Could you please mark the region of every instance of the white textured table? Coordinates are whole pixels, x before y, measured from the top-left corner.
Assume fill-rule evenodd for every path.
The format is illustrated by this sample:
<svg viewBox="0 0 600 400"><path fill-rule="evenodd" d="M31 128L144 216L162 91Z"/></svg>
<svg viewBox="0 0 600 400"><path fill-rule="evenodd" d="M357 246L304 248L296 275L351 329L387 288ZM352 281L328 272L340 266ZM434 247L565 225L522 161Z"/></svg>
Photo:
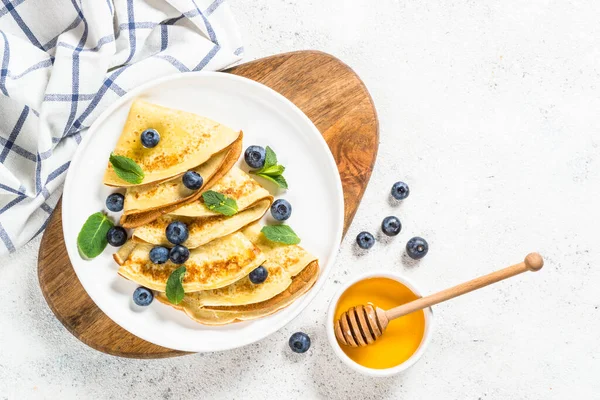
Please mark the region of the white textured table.
<svg viewBox="0 0 600 400"><path fill-rule="evenodd" d="M381 140L379 157L363 202L340 250L337 267L317 299L285 329L255 345L231 352L152 361L119 359L93 351L66 332L47 307L37 286L36 263L38 239L2 262L0 274L0 398L160 398L261 399L266 398L393 399L537 399L592 398L600 393L600 317L600 252L598 243L600 180L600 46L599 3L592 0L575 2L523 1L449 2L425 1L254 1L232 3L246 40L247 60L295 49L320 49L339 57L359 72L372 94L380 116ZM330 296L350 275L382 265L408 275L430 292L517 261L530 250L539 250L548 260L540 276L526 275L436 307L436 327L431 346L421 361L403 376L374 381L351 372L331 352L324 331L325 313ZM382 218L389 214L399 215L404 227L402 233L387 244L378 243L366 256L357 257L353 243L359 230L377 231ZM401 256L405 242L413 235L422 235L430 241L430 254L416 267L403 266ZM286 344L289 335L299 329L310 334L314 344L306 355L291 354ZM412 195L397 208L387 203L390 185L401 178L410 184Z"/></svg>

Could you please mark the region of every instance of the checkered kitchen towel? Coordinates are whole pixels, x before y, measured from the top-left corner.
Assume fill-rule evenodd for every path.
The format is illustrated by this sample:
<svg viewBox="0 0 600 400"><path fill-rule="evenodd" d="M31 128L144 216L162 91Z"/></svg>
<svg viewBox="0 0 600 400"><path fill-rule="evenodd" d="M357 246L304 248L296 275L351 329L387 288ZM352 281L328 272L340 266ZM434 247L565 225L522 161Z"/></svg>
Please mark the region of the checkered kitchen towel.
<svg viewBox="0 0 600 400"><path fill-rule="evenodd" d="M0 0L0 53L2 57L0 79L0 236L0 254L13 251L43 231L60 195L61 186L75 149L96 117L106 108L129 90L158 77L181 72L222 69L239 60L243 52L237 28L223 0Z"/></svg>

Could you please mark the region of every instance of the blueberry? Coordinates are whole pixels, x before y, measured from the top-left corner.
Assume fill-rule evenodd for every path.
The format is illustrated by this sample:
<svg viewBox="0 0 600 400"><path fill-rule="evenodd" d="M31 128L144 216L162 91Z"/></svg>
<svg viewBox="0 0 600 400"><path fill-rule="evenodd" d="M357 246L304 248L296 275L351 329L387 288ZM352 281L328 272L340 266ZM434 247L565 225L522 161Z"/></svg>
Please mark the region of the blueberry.
<svg viewBox="0 0 600 400"><path fill-rule="evenodd" d="M119 212L123 210L124 202L124 195L123 195L119 193L112 193L107 197L106 202L106 206L110 211L115 212Z"/></svg>
<svg viewBox="0 0 600 400"><path fill-rule="evenodd" d="M359 247L366 250L367 249L369 249L374 246L375 240L374 236L370 233L365 231L361 232L357 235L356 241Z"/></svg>
<svg viewBox="0 0 600 400"><path fill-rule="evenodd" d="M127 234L126 230L122 227L118 226L114 226L107 231L106 238L109 244L116 247L122 246L127 240Z"/></svg>
<svg viewBox="0 0 600 400"><path fill-rule="evenodd" d="M170 250L169 255L169 259L175 264L183 264L189 259L190 253L189 249L185 247L180 245L176 245Z"/></svg>
<svg viewBox="0 0 600 400"><path fill-rule="evenodd" d="M250 272L249 277L250 281L254 284L258 284L262 283L267 279L268 275L268 271L264 266L260 266Z"/></svg>
<svg viewBox="0 0 600 400"><path fill-rule="evenodd" d="M414 237L408 241L406 247L406 251L408 256L413 259L417 260L423 258L428 252L428 243L423 238L419 237Z"/></svg>
<svg viewBox="0 0 600 400"><path fill-rule="evenodd" d="M161 264L166 263L169 258L169 251L170 250L165 247L161 246L155 246L150 250L149 255L151 262L155 264Z"/></svg>
<svg viewBox="0 0 600 400"><path fill-rule="evenodd" d="M182 180L185 187L191 190L196 190L201 188L203 184L203 179L201 175L196 172L192 171L187 171L183 176Z"/></svg>
<svg viewBox="0 0 600 400"><path fill-rule="evenodd" d="M387 216L382 222L381 228L384 234L388 236L395 236L399 234L401 230L402 226L400 221L397 217L393 216Z"/></svg>
<svg viewBox="0 0 600 400"><path fill-rule="evenodd" d="M286 200L282 199L278 199L272 204L271 209L271 213L274 219L281 221L287 220L291 216L292 208L290 203Z"/></svg>
<svg viewBox="0 0 600 400"><path fill-rule="evenodd" d="M391 190L391 194L394 198L398 200L402 200L408 197L409 195L409 188L407 184L401 181L394 183Z"/></svg>
<svg viewBox="0 0 600 400"><path fill-rule="evenodd" d="M311 342L310 337L305 333L301 332L297 332L290 336L289 345L292 350L297 353L304 353L310 348Z"/></svg>
<svg viewBox="0 0 600 400"><path fill-rule="evenodd" d="M174 244L181 244L186 241L189 235L187 225L179 221L173 221L167 226L166 231L166 236L168 241Z"/></svg>
<svg viewBox="0 0 600 400"><path fill-rule="evenodd" d="M253 145L248 147L245 151L244 156L245 161L251 168L258 169L263 167L265 162L266 154L265 149L260 146Z"/></svg>
<svg viewBox="0 0 600 400"><path fill-rule="evenodd" d="M133 296L133 300L136 305L141 306L148 306L153 300L154 296L151 290L148 289L144 287L139 287L134 291Z"/></svg>
<svg viewBox="0 0 600 400"><path fill-rule="evenodd" d="M143 131L140 138L141 138L142 145L147 148L151 148L155 147L158 143L160 139L160 136L158 132L154 129L148 129Z"/></svg>

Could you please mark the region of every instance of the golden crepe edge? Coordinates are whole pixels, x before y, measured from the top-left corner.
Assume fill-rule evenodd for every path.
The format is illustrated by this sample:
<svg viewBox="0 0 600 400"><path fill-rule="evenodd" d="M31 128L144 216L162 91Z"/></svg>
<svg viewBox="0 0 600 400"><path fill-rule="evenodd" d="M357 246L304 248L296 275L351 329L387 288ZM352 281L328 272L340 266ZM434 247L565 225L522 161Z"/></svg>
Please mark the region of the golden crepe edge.
<svg viewBox="0 0 600 400"><path fill-rule="evenodd" d="M314 282L308 279L318 262L317 258L302 247L297 245L288 245L269 241L262 233L260 223L253 223L241 232L266 255L266 260L262 265L270 271L266 281L258 285L252 284L247 276L229 286L217 289L197 292L187 294L180 305L192 319L205 321L209 324L222 324L231 322L235 319L250 319L259 317L286 306L310 288ZM299 282L311 283L303 292L298 294L288 302L281 300L290 293L297 293L300 289ZM272 276L276 276L275 281L268 281ZM271 303L267 303L270 299L275 299ZM238 315L241 310L244 314ZM316 271L318 276L318 263Z"/></svg>
<svg viewBox="0 0 600 400"><path fill-rule="evenodd" d="M199 224L204 223L204 228L208 224L221 227L207 233L198 234L194 233L194 217L178 217L171 219L186 223L190 230L190 236L186 242L186 246L191 250L197 248L221 237L243 229L247 226L261 219L268 210L273 199L271 198L258 201L250 207L237 213L231 217L222 216L202 218L197 220ZM153 239L142 233L134 231L132 238L135 242L167 246L169 244L164 232L168 223L164 223L164 229L160 229L160 239Z"/></svg>
<svg viewBox="0 0 600 400"><path fill-rule="evenodd" d="M120 223L124 228L135 228L151 222L163 215L174 211L184 205L198 200L203 193L208 190L232 168L240 157L242 149L243 132L241 131L238 139L232 143L220 166L202 187L191 195L176 202L141 211L135 210L125 213L121 216ZM157 182L151 183L156 184Z"/></svg>
<svg viewBox="0 0 600 400"><path fill-rule="evenodd" d="M119 138L113 151L117 155L122 155L132 159L140 165L145 174L141 183L134 184L121 179L116 173L109 161L102 182L107 186L125 188L132 186L163 182L183 173L205 162L211 157L229 146L239 137L241 131L236 131L229 127L211 119L197 114L152 103L142 98L136 98L132 103ZM192 154L188 159L182 158L182 150L176 153L180 156L177 160L173 160L172 152L164 152L160 153L162 146L154 148L143 148L138 143L135 147L131 144L139 141L140 130L150 128L169 131L169 135L164 136L161 141L169 151L169 146L177 148L179 144L177 138L181 137L199 143L196 148L189 151L183 152L183 155ZM161 168L144 168L144 161L151 155L157 153L159 157L155 160L149 157L150 161L167 164ZM151 120L140 126L139 118Z"/></svg>
<svg viewBox="0 0 600 400"><path fill-rule="evenodd" d="M239 211L247 209L258 201L266 198L273 197L268 190L263 187L250 175L237 166L234 166L211 187L212 190L222 194L235 200ZM190 202L180 207L170 214L178 216L201 218L216 216L223 216L219 212L211 210L205 206L203 198L196 201Z"/></svg>
<svg viewBox="0 0 600 400"><path fill-rule="evenodd" d="M247 305L265 301L286 290L292 283L293 277L297 275L312 262L317 258L298 245L288 245L269 250L261 249L265 255L266 261L261 265L268 270L268 275L266 280L260 284L253 284L247 275L228 286L214 289L188 293L187 303L191 308L211 307L227 307Z"/></svg>
<svg viewBox="0 0 600 400"><path fill-rule="evenodd" d="M187 269L183 284L185 292L190 294L195 292L215 290L233 284L246 276L253 270L264 263L266 259L265 254L244 235L240 232L236 232L192 251L189 260L184 263ZM165 292L166 284L169 274L180 266L168 262L164 264L153 264L149 258L149 252L152 246L147 244L138 244L130 240L112 256L120 267L118 271L119 275L140 285L158 292ZM224 256L215 251L215 247L233 249ZM143 255L139 261L139 253Z"/></svg>
<svg viewBox="0 0 600 400"><path fill-rule="evenodd" d="M167 299L164 293L155 292L155 298L161 302L184 312L191 318L197 322L206 325L211 325L216 326L262 318L273 314L288 306L310 290L314 285L319 275L320 271L318 260L314 260L305 267L299 274L292 278L292 282L284 292L282 292L268 300L258 303L241 306L226 306L204 307L195 310L185 309L185 299L178 305L171 304Z"/></svg>
<svg viewBox="0 0 600 400"><path fill-rule="evenodd" d="M174 204L178 204L196 194L198 190L191 190L185 187L182 180L182 174L176 177L157 183L128 187L125 192L124 197L124 207L121 221L125 221L133 215L158 209ZM212 185L211 178L222 169L228 167L223 164L227 161L226 157L230 152L230 147L214 155L208 160L202 164L191 170L199 174L206 182L206 184L201 185L205 187Z"/></svg>
<svg viewBox="0 0 600 400"><path fill-rule="evenodd" d="M186 242L186 247L193 249L225 235L241 230L261 219L270 207L273 201L273 196L250 176L236 167L232 167L230 172L234 170L238 171L223 178L226 183L222 188L223 193L239 201L238 206L245 207L239 209L235 215L228 217L210 212L202 203L201 199L188 203L169 214L158 218L137 228L133 233L133 240L142 243L148 243L156 245L170 245L165 234L165 230L169 223L176 220L187 224L189 231L189 236ZM189 208L193 205L198 205L206 211L205 216L197 216L177 215L183 208ZM216 182L213 188L218 188L220 184ZM235 186L243 188L235 191ZM242 199L248 202L242 204Z"/></svg>

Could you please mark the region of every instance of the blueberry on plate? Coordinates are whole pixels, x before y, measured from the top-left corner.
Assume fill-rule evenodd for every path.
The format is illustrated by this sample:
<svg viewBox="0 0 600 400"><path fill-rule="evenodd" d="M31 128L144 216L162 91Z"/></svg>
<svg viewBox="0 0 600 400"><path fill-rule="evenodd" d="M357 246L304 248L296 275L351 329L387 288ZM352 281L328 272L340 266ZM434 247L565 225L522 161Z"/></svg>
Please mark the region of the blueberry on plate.
<svg viewBox="0 0 600 400"><path fill-rule="evenodd" d="M402 200L408 197L409 195L409 188L407 184L401 181L397 181L399 182L394 183L391 190L391 194L394 198L398 200Z"/></svg>
<svg viewBox="0 0 600 400"><path fill-rule="evenodd" d="M169 251L170 250L165 247L161 246L155 246L150 250L149 255L151 262L155 264L161 264L166 263L169 258Z"/></svg>
<svg viewBox="0 0 600 400"><path fill-rule="evenodd" d="M109 244L116 247L122 246L127 240L127 233L125 229L120 226L114 226L107 231L106 238Z"/></svg>
<svg viewBox="0 0 600 400"><path fill-rule="evenodd" d="M402 225L400 221L397 217L393 216L389 216L383 219L381 227L383 232L383 233L388 236L396 236L401 230Z"/></svg>
<svg viewBox="0 0 600 400"><path fill-rule="evenodd" d="M119 193L112 193L107 197L106 202L106 206L110 211L115 212L119 212L123 210L124 202L124 195Z"/></svg>
<svg viewBox="0 0 600 400"><path fill-rule="evenodd" d="M365 231L361 232L357 235L356 241L359 247L366 250L372 248L375 242L375 238L374 237L371 233Z"/></svg>
<svg viewBox="0 0 600 400"><path fill-rule="evenodd" d="M271 209L271 213L274 219L280 221L284 221L288 219L291 215L292 209L291 204L287 200L283 199L278 199L272 204Z"/></svg>
<svg viewBox="0 0 600 400"><path fill-rule="evenodd" d="M409 257L416 260L424 257L428 252L428 244L424 238L418 237L412 237L407 243L406 248L406 252Z"/></svg>
<svg viewBox="0 0 600 400"><path fill-rule="evenodd" d="M267 279L268 275L268 271L264 266L260 266L250 272L249 277L250 281L254 284L258 284L262 283Z"/></svg>
<svg viewBox="0 0 600 400"><path fill-rule="evenodd" d="M148 306L152 302L154 297L152 291L144 287L139 287L134 291L133 296L133 300L136 305L141 306Z"/></svg>
<svg viewBox="0 0 600 400"><path fill-rule="evenodd" d="M310 337L305 333L301 332L297 332L292 334L289 340L289 345L292 350L297 353L304 353L310 348L311 342Z"/></svg>
<svg viewBox="0 0 600 400"><path fill-rule="evenodd" d="M264 148L260 146L253 145L248 147L245 151L244 156L245 161L249 167L256 169L262 168L265 164L266 152Z"/></svg>
<svg viewBox="0 0 600 400"><path fill-rule="evenodd" d="M187 225L182 222L178 221L173 221L167 226L166 231L166 236L168 241L174 244L181 244L187 240L189 233Z"/></svg>
<svg viewBox="0 0 600 400"><path fill-rule="evenodd" d="M147 148L153 148L159 143L160 137L159 133L154 129L147 129L142 132L142 133L140 137L142 145Z"/></svg>
<svg viewBox="0 0 600 400"><path fill-rule="evenodd" d="M185 247L180 245L176 245L170 250L169 255L169 259L175 264L183 264L189 259L190 253L189 249Z"/></svg>
<svg viewBox="0 0 600 400"><path fill-rule="evenodd" d="M196 172L192 171L187 171L183 176L182 180L185 187L191 190L196 190L201 188L203 184L203 179L201 175Z"/></svg>

